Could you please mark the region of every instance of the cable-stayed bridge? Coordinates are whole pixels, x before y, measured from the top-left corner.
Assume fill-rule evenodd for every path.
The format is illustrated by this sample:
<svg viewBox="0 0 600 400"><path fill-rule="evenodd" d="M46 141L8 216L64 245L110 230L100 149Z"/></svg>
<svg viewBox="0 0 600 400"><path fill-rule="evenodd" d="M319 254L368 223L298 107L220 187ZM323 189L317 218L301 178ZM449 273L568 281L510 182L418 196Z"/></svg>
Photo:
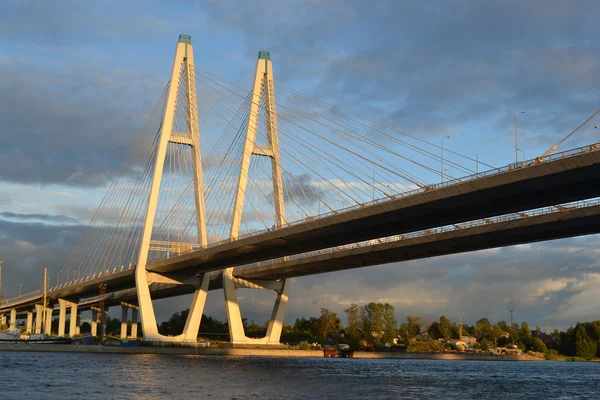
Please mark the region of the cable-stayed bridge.
<svg viewBox="0 0 600 400"><path fill-rule="evenodd" d="M274 82L270 54L260 51L252 90L246 90L196 67L190 38L182 35L177 45L171 78L87 229L44 298L41 291L1 302L0 313L9 313L12 328L19 314L27 316L27 330L49 332L54 305L58 305L60 335L65 335L67 307L71 310L70 336L77 333L78 312L93 309L93 322L101 318L104 306L122 305L124 321L130 308L136 323L139 309L145 340L179 342L196 340L207 291L223 289L232 343L278 344L290 288L288 278L373 265L595 233L600 232L599 176L600 154L597 144L558 153L555 146L539 157L496 168L433 143ZM236 292L239 288L275 290L277 297L265 339L246 338ZM194 293L189 316L182 336L168 337L158 334L152 299ZM568 138L593 118L597 113L570 133ZM33 327L33 309L37 310Z"/></svg>

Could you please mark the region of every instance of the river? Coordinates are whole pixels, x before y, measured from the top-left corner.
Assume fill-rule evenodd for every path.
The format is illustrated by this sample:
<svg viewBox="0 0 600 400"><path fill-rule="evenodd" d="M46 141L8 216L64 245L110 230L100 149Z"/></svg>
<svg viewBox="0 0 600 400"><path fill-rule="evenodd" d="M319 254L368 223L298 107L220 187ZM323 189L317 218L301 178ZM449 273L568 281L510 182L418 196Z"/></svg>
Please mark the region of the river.
<svg viewBox="0 0 600 400"><path fill-rule="evenodd" d="M0 352L0 400L71 399L134 399L139 400L162 399L176 400L211 399L418 399L600 399L600 363L447 361L429 360L373 360L200 356Z"/></svg>

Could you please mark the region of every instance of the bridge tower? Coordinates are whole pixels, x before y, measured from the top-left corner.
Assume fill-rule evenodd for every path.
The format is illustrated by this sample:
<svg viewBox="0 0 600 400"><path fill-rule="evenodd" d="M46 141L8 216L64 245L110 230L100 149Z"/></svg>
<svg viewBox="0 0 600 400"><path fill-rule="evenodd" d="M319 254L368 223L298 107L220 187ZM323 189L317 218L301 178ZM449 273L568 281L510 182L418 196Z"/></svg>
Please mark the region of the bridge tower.
<svg viewBox="0 0 600 400"><path fill-rule="evenodd" d="M160 189L167 151L169 143L190 147L192 155L192 162L198 244L206 246L207 242L204 195L196 92L193 49L190 35L180 35L176 48L172 71L158 144L148 203L135 275L140 317L145 340L159 342L175 342L196 341L207 294L210 277L206 274L199 278L164 275L146 272L152 233L156 215ZM174 337L159 335L149 287L153 282L177 284L194 284L196 288L188 317L182 334ZM178 104L183 98L185 102L184 107L187 119L187 132L174 132L174 123Z"/></svg>
<svg viewBox="0 0 600 400"><path fill-rule="evenodd" d="M230 237L233 241L238 238L242 220L242 216L251 160L254 156L270 158L273 190L273 200L276 226L282 226L285 222L284 197L280 159L276 109L272 63L270 59L270 52L260 51L257 60L245 138L234 208ZM288 297L289 285L285 280L273 282L264 282L248 281L233 277L233 268L227 268L223 274L223 284L230 336L231 342L235 344L279 344ZM238 300L236 292L236 288L265 289L275 290L277 295L266 336L262 338L248 338L245 334ZM264 111L266 119L267 147L257 146L257 134L259 118L261 107Z"/></svg>

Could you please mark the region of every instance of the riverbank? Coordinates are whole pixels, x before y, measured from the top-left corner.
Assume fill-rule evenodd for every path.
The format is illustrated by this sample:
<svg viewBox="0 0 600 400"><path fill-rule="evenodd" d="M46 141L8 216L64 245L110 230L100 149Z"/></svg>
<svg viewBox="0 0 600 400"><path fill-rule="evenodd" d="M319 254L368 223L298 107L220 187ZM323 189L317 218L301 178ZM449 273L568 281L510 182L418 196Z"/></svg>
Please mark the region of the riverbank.
<svg viewBox="0 0 600 400"><path fill-rule="evenodd" d="M321 350L298 350L254 348L217 348L195 347L162 347L140 346L135 347L117 346L47 344L32 344L20 343L18 344L0 344L0 351L53 352L87 353L110 354L164 354L187 355L220 356L265 357L288 357L323 358L325 353ZM491 356L493 355L458 353L410 353L388 352L367 352L357 351L352 353L352 358L361 359L419 359L442 360L467 360L490 361L533 361L529 356L521 355Z"/></svg>

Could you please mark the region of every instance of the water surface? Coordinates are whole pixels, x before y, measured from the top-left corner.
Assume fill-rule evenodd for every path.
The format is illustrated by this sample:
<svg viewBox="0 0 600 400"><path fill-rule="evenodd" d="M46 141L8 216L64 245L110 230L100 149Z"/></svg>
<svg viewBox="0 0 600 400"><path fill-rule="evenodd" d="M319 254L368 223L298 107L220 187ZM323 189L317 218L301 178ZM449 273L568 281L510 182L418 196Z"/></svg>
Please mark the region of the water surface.
<svg viewBox="0 0 600 400"><path fill-rule="evenodd" d="M447 361L429 360L371 360L198 356L4 352L0 352L0 400L25 399L135 399L139 400L160 399L304 399L528 399L600 399L600 363Z"/></svg>

